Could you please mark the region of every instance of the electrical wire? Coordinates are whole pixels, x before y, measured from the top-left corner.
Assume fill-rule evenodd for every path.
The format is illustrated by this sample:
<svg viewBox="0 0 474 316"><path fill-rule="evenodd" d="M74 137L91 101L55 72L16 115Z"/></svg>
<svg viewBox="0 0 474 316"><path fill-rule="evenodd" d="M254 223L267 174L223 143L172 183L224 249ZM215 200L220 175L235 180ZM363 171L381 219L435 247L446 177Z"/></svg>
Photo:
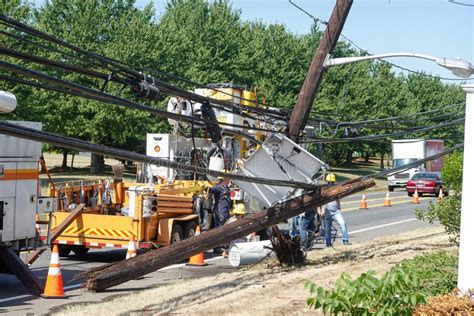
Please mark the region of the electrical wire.
<svg viewBox="0 0 474 316"><path fill-rule="evenodd" d="M6 122L7 121L0 121L0 132L3 134L30 140L51 144L60 147L69 148L74 150L85 151L111 157L139 162L179 170L184 170L199 174L203 174L219 177L227 177L231 179L247 182L276 186L310 189L318 189L320 186L308 183L284 180L268 179L257 177L251 177L223 172L196 166L192 166L184 163L173 162L165 159L148 156L133 152L102 145L90 143L82 140L37 130Z"/></svg>
<svg viewBox="0 0 474 316"><path fill-rule="evenodd" d="M464 3L452 0L449 0L449 2L454 4L470 7L474 7L474 4L472 4Z"/></svg>
<svg viewBox="0 0 474 316"><path fill-rule="evenodd" d="M370 174L360 178L361 179L374 178L378 178L383 177L389 175L400 173L418 166L428 161L432 161L458 150L462 149L465 143L461 143L456 145L449 149L443 151L443 152L418 160L415 162L411 163L398 167L393 168Z"/></svg>
<svg viewBox="0 0 474 316"><path fill-rule="evenodd" d="M223 101L201 96L183 89L175 87L143 73L132 69L131 66L119 61L88 51L69 43L33 28L23 23L8 17L0 13L0 24L7 26L50 42L65 47L85 56L97 60L106 65L116 67L113 71L117 73L121 72L135 77L138 79L140 78L152 80L157 86L172 94L187 98L196 102L205 102L207 101L214 104L218 104L229 107L236 107L250 112L263 113L267 115L276 115L280 118L287 118L287 113L283 113L279 110L265 109Z"/></svg>
<svg viewBox="0 0 474 316"><path fill-rule="evenodd" d="M450 126L461 125L464 123L464 118L461 118L445 123L434 126L430 126L411 130L394 133L377 135L366 136L350 138L323 138L303 140L302 139L301 143L350 143L355 142L370 141L387 138L397 137L429 131L436 129L448 127Z"/></svg>
<svg viewBox="0 0 474 316"><path fill-rule="evenodd" d="M44 81L57 86L56 91L71 95L70 91L81 94L82 97L102 102L119 105L121 106L151 113L158 116L178 121L194 122L201 123L209 123L209 124L226 126L238 128L245 128L249 130L254 130L275 133L285 134L287 133L262 128L222 122L216 122L211 120L173 113L124 99L71 82L57 78L29 69L1 61L0 62L0 68L16 74L36 79L37 80ZM27 84L26 80L24 83Z"/></svg>

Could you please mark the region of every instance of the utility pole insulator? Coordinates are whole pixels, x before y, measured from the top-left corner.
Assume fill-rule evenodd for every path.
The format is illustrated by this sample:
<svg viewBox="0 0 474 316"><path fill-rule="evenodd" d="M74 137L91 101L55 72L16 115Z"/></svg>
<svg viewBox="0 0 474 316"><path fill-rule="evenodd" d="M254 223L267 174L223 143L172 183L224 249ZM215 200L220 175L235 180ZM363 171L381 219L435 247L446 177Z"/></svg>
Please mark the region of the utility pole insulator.
<svg viewBox="0 0 474 316"><path fill-rule="evenodd" d="M314 56L308 72L298 97L297 102L292 112L289 123L289 131L290 137L294 142L299 142L299 135L306 125L315 96L321 81L325 69L324 64L325 60L334 49L341 33L346 19L349 13L353 0L337 0L322 39Z"/></svg>

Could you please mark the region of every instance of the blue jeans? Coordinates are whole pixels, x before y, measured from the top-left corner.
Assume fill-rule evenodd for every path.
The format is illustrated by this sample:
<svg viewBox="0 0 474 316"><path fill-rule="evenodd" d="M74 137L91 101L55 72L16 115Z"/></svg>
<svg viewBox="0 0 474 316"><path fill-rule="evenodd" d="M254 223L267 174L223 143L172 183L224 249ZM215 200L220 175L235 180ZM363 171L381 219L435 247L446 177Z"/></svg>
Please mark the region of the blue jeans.
<svg viewBox="0 0 474 316"><path fill-rule="evenodd" d="M297 222L296 224L297 228L300 238L300 244L304 246L306 244L308 237L308 231L310 230L314 231L315 229L314 221L316 213L317 212L313 209L309 209L311 210L306 211L303 215L299 217Z"/></svg>
<svg viewBox="0 0 474 316"><path fill-rule="evenodd" d="M333 213L326 211L324 215L324 222L326 246L330 246L332 245L332 241L331 230L332 222L336 222L341 230L343 243L347 243L349 242L349 238L347 228L343 217L341 211L336 211L338 212Z"/></svg>

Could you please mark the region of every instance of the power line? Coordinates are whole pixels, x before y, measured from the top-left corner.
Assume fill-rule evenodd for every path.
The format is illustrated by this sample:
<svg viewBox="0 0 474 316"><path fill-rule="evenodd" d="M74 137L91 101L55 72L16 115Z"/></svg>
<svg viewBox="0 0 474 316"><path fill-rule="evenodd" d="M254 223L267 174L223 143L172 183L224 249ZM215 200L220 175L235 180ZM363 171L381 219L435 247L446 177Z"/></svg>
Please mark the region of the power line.
<svg viewBox="0 0 474 316"><path fill-rule="evenodd" d="M472 4L464 3L452 0L449 0L449 2L454 4L470 7L474 7L474 4Z"/></svg>
<svg viewBox="0 0 474 316"><path fill-rule="evenodd" d="M464 122L464 118L462 118L434 126L430 126L411 130L394 133L378 135L374 135L358 137L350 138L326 138L310 139L301 141L301 143L347 143L367 141L371 141L386 138L398 137L413 134L419 133L441 128L458 125L462 125Z"/></svg>
<svg viewBox="0 0 474 316"><path fill-rule="evenodd" d="M450 154L457 150L463 149L464 143L456 145L449 149L445 150L442 152L416 161L402 166L393 168L370 174L361 178L361 179L374 178L378 178L393 174L396 174L413 168L423 164L424 162L435 160L448 154Z"/></svg>
<svg viewBox="0 0 474 316"><path fill-rule="evenodd" d="M146 112L162 117L178 121L182 121L202 123L206 123L214 125L219 125L268 132L285 134L286 133L262 128L222 122L215 122L211 120L173 113L124 99L71 82L50 76L43 73L1 61L0 62L0 69L6 70L13 73L32 78L49 83L56 86L56 91L66 94L79 95L84 98L92 99L93 100L122 106ZM43 88L48 89L47 84ZM28 82L26 81L22 83L28 84ZM72 91L75 93L70 93Z"/></svg>
<svg viewBox="0 0 474 316"><path fill-rule="evenodd" d="M112 69L104 67L116 73L124 73L139 79L151 80L155 84L169 93L184 97L197 102L209 102L212 104L218 104L229 107L236 107L240 109L244 109L249 112L262 113L269 116L276 115L280 118L286 118L288 114L286 112L274 109L266 109L243 105L214 99L202 96L177 87L175 87L141 72L138 72L130 68L130 66L120 61L97 54L86 50L40 31L29 26L23 23L10 18L0 13L0 24L16 29L20 31L67 48L75 52L96 60L104 64L101 66L112 66L118 69ZM221 92L218 88L217 91Z"/></svg>
<svg viewBox="0 0 474 316"><path fill-rule="evenodd" d="M4 134L25 139L51 144L56 146L94 153L111 157L145 163L178 170L184 170L199 174L203 174L219 177L227 177L236 180L247 182L264 184L274 186L278 186L309 189L317 189L321 186L308 183L284 180L268 179L257 177L251 177L217 171L210 169L190 165L183 163L173 162L165 159L148 156L133 152L102 145L90 143L82 140L37 130L2 121L0 121L0 132Z"/></svg>

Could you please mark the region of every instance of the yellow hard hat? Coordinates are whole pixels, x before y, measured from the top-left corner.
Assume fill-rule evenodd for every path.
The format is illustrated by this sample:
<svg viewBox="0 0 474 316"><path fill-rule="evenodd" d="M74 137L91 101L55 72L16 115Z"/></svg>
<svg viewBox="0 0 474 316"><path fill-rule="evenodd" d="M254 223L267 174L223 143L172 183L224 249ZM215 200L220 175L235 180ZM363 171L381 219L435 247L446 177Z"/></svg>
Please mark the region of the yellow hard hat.
<svg viewBox="0 0 474 316"><path fill-rule="evenodd" d="M245 205L241 203L238 203L234 205L233 209L233 213L237 215L245 215L246 213L246 209Z"/></svg>
<svg viewBox="0 0 474 316"><path fill-rule="evenodd" d="M325 180L330 183L336 182L336 178L335 174L331 173L330 173L326 175Z"/></svg>

